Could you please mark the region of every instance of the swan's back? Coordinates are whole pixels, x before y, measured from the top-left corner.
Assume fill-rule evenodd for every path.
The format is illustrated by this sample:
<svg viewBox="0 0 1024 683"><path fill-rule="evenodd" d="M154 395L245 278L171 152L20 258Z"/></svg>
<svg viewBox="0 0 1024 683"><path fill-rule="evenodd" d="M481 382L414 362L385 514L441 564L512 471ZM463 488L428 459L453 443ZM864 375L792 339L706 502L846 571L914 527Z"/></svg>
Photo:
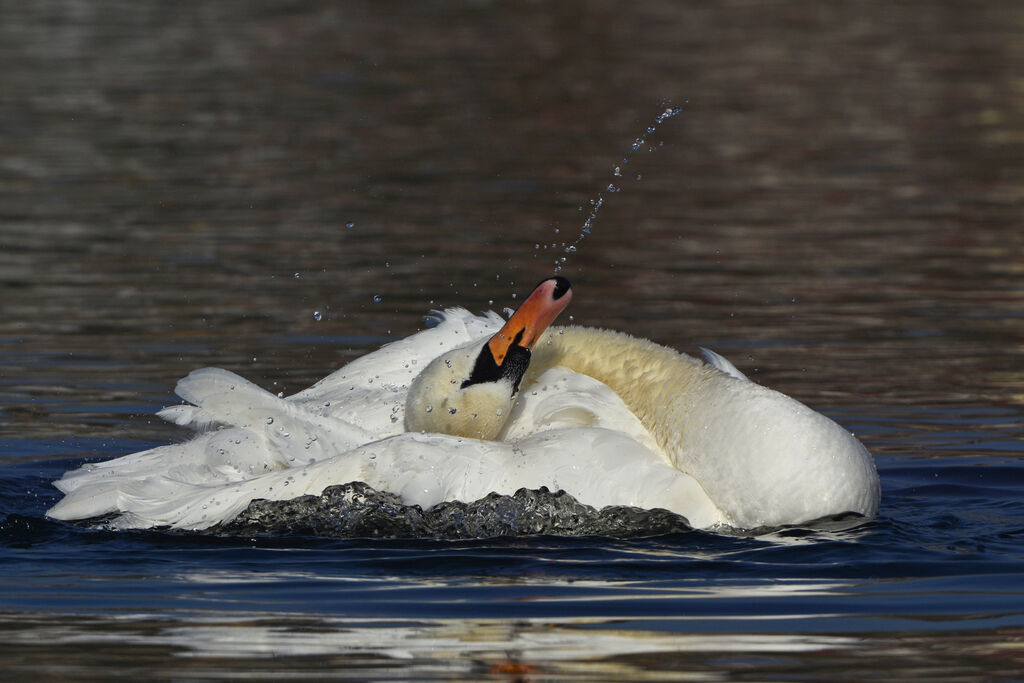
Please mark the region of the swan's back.
<svg viewBox="0 0 1024 683"><path fill-rule="evenodd" d="M733 528L748 529L793 524L848 512L874 517L879 503L879 483L872 457L855 437L832 420L785 395L753 383L722 358L712 353L706 363L658 344L615 331L572 327L552 329L538 347L544 350L538 359L539 371L546 364L565 365L608 384L643 423L677 469L697 479Z"/></svg>
<svg viewBox="0 0 1024 683"><path fill-rule="evenodd" d="M832 420L785 395L743 379L716 372L701 385L686 417L685 437L678 453L677 468L691 472L729 518L730 525L743 529L780 526L850 512L872 517L877 513L880 493L878 477L871 454L853 435Z"/></svg>

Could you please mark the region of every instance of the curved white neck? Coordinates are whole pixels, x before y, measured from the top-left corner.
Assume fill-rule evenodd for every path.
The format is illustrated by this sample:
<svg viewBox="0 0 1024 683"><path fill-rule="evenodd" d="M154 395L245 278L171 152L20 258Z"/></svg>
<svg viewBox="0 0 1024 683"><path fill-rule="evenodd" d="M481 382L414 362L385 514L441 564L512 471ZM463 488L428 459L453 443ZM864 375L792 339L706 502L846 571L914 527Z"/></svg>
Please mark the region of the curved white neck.
<svg viewBox="0 0 1024 683"><path fill-rule="evenodd" d="M542 372L554 366L563 366L599 380L613 390L644 425L673 461L685 419L695 398L695 390L708 375L708 368L703 362L656 343L611 330L575 327L551 327L534 347L529 371L523 385L529 384Z"/></svg>

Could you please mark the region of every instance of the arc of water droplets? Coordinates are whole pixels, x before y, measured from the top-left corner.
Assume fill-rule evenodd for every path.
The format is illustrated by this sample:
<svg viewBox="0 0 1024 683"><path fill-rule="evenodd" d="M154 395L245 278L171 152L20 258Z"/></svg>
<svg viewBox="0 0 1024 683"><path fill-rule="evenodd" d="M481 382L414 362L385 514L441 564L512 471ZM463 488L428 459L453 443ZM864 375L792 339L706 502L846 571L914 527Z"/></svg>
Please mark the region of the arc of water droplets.
<svg viewBox="0 0 1024 683"><path fill-rule="evenodd" d="M572 243L562 243L565 254L572 254L577 251L577 247L592 231L593 225L599 211L604 204L604 196L599 192L596 198L590 200L591 208L587 217L580 228L580 233ZM646 128L645 134L635 139L630 150L623 158L621 164L625 165L629 163L630 158L646 143L647 137L656 132L657 126L668 120L677 116L682 112L683 108L667 106L655 119L653 123ZM561 256L554 263L556 273L562 270L567 261L568 256ZM605 189L609 193L618 193L622 189L615 185L613 180ZM613 171L613 177L622 177L622 170L620 165L616 165ZM684 100L684 104L688 104L688 100ZM637 176L637 180L641 180L641 176Z"/></svg>

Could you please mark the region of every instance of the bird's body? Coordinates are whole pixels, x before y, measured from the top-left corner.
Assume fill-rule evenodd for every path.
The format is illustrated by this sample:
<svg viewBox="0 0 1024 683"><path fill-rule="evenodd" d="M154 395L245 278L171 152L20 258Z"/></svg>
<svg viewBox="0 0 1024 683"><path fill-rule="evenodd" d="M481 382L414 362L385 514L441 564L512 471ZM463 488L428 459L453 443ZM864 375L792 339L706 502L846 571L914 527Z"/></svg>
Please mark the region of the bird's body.
<svg viewBox="0 0 1024 683"><path fill-rule="evenodd" d="M495 346L512 325L493 314L478 316L453 308L435 326L360 358L298 394L282 399L227 371L209 368L194 372L180 382L176 392L190 404L164 409L161 416L201 432L194 439L70 471L56 484L67 496L48 512L57 519L82 519L119 512L115 526L202 529L232 519L256 498L283 499L322 492L325 487L357 480L400 495L406 503L428 507L446 500L476 500L492 492L511 494L520 487L563 489L585 504L665 508L686 516L695 527L749 529L796 524L851 511L869 517L876 514L880 488L871 455L847 430L792 399L753 383L715 353L705 362L645 340L613 331L574 327L528 330L527 366L510 374L504 348Z"/></svg>

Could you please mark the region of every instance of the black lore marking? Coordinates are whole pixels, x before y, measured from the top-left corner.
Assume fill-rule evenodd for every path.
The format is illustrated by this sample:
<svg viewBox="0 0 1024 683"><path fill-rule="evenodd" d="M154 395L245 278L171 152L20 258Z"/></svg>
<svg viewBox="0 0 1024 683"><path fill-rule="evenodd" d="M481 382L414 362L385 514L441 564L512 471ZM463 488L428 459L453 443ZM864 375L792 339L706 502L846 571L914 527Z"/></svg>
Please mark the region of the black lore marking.
<svg viewBox="0 0 1024 683"><path fill-rule="evenodd" d="M469 378L464 381L460 388L466 387L485 382L494 382L509 378L513 386L512 393L518 392L520 383L528 368L531 356L530 350L519 345L523 337L525 330L520 330L513 339L501 365L497 364L489 345L485 344L479 354Z"/></svg>
<svg viewBox="0 0 1024 683"><path fill-rule="evenodd" d="M480 383L497 381L502 378L502 369L496 362L488 344L485 344L482 348L475 363L474 367L468 379L463 382L460 388L464 388Z"/></svg>

